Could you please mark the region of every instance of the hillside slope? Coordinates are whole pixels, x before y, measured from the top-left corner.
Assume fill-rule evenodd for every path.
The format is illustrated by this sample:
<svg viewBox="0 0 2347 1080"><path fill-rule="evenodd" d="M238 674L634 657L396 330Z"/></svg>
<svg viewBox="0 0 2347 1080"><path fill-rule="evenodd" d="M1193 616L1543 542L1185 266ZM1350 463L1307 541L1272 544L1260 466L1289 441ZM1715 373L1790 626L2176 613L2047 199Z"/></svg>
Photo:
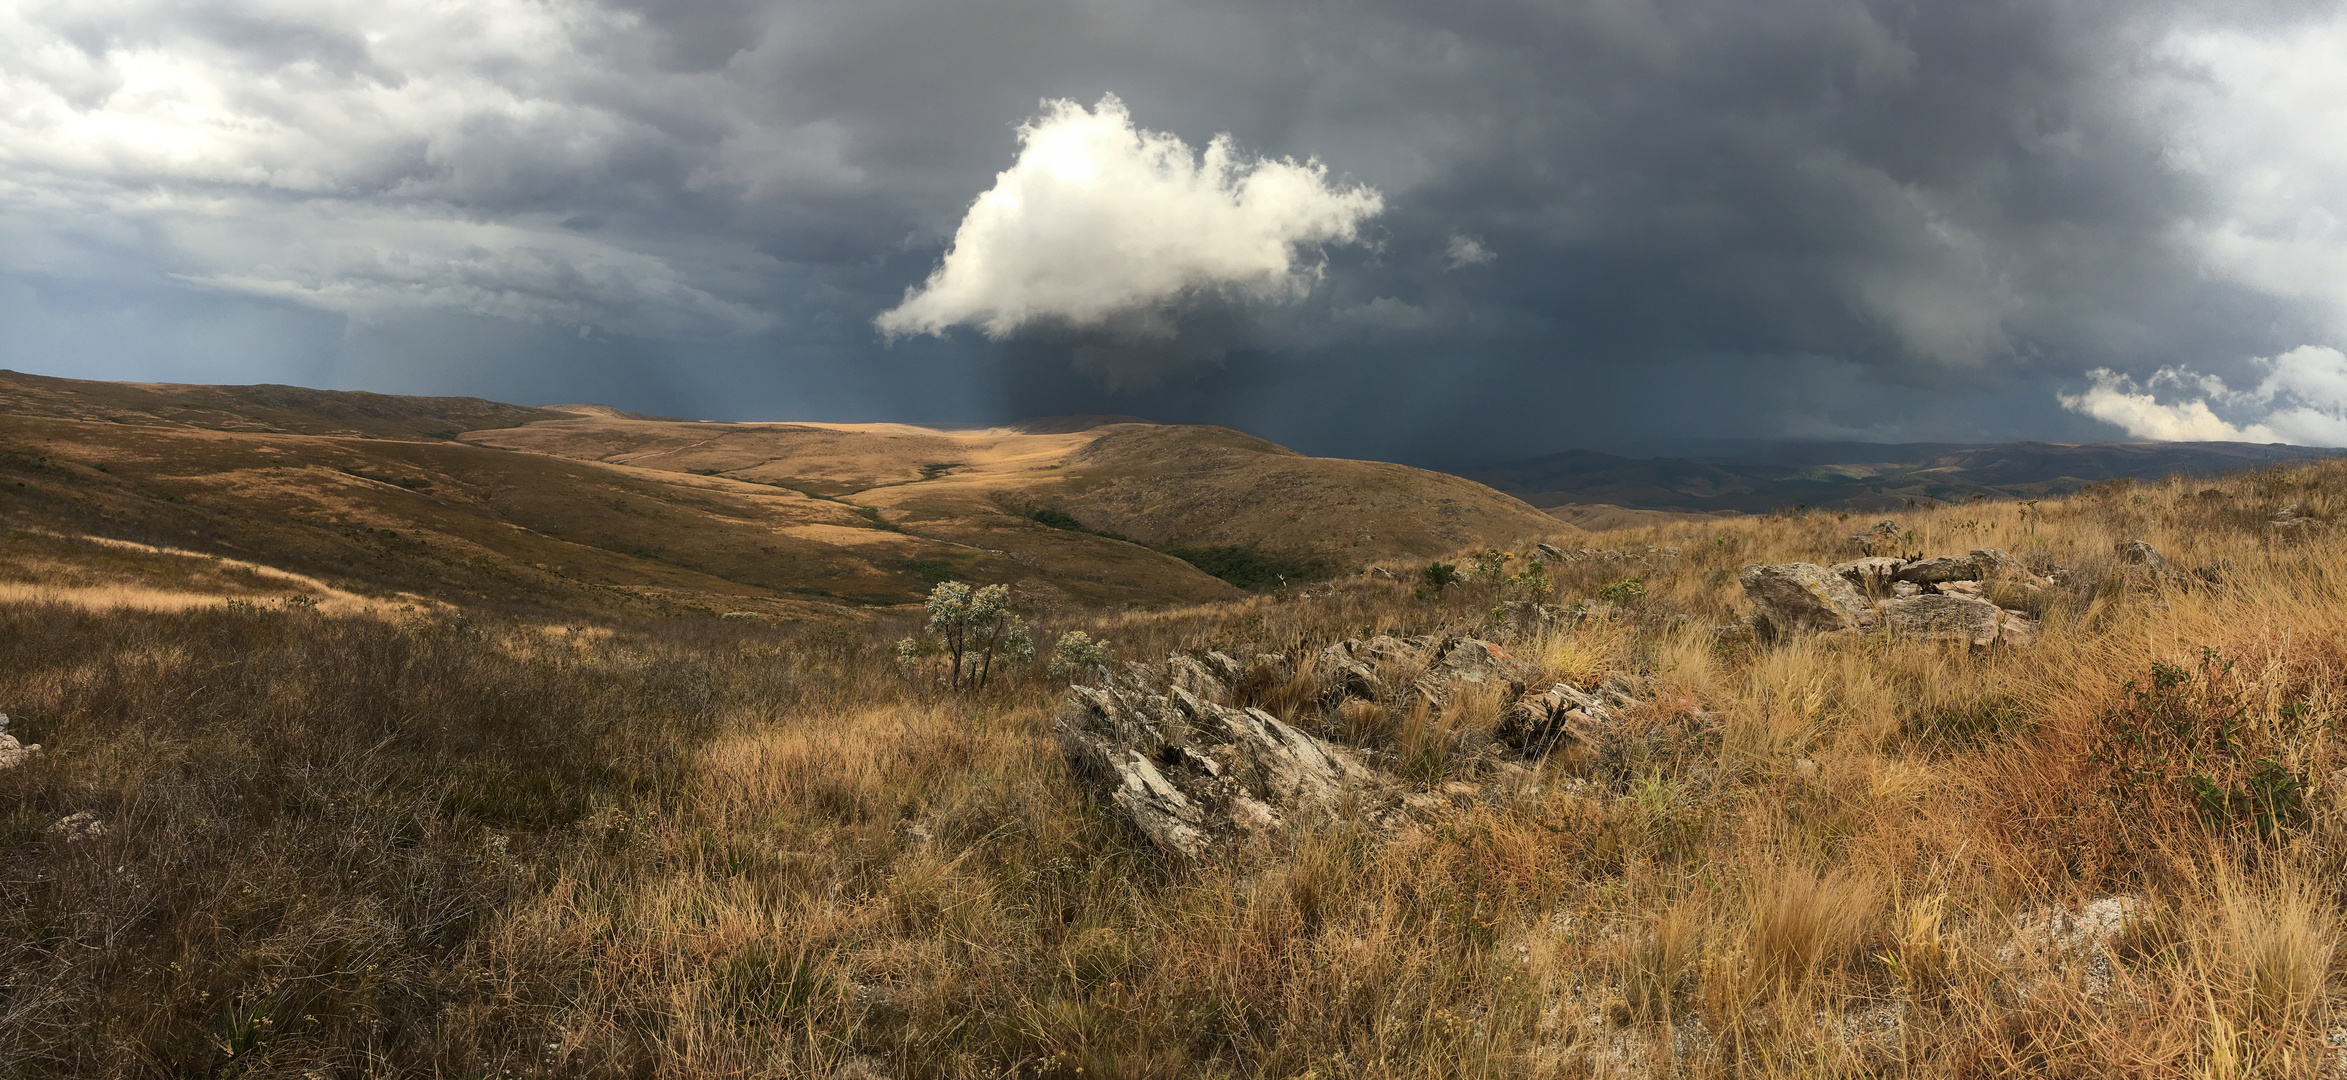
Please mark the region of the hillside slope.
<svg viewBox="0 0 2347 1080"><path fill-rule="evenodd" d="M28 588L55 577L61 538L96 537L238 559L368 595L590 611L746 612L785 619L912 602L943 577L1015 584L1029 606L1155 606L1236 598L1239 590L1156 548L1219 545L1317 553L1339 567L1572 532L1525 504L1466 480L1399 466L1312 458L1224 429L1121 423L948 431L900 425L716 424L650 418L589 405L531 408L463 398L417 398L271 387L209 387L97 383L0 373L0 510L9 531L0 580ZM1052 528L1031 516L1045 507L1066 511L1091 529Z"/></svg>

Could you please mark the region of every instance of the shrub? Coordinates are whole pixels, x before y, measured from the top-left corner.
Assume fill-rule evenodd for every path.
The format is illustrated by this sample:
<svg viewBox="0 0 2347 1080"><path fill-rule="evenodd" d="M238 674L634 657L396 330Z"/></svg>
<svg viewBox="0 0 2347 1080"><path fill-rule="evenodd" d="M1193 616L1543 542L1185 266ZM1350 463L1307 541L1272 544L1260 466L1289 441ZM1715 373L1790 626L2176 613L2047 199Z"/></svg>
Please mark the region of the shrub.
<svg viewBox="0 0 2347 1080"><path fill-rule="evenodd" d="M1080 677L1109 667L1114 659L1107 642L1094 639L1084 631L1076 630L1064 633L1054 644L1048 670L1053 676Z"/></svg>
<svg viewBox="0 0 2347 1080"><path fill-rule="evenodd" d="M1432 562L1421 571L1421 577L1426 587L1437 592L1460 581L1461 575L1456 564L1440 562Z"/></svg>
<svg viewBox="0 0 2347 1080"><path fill-rule="evenodd" d="M1009 610L1010 588L1006 585L991 585L976 589L961 581L946 581L935 586L926 602L927 631L941 638L940 650L949 660L947 681L954 689L986 687L995 660L999 655L1020 661L1033 659L1034 651L1029 630L1021 618ZM911 663L930 653L928 646L909 636L897 643L896 652L901 662Z"/></svg>
<svg viewBox="0 0 2347 1080"><path fill-rule="evenodd" d="M2123 700L2104 713L2102 739L2088 759L2101 768L2104 793L2118 806L2153 810L2181 803L2211 827L2249 826L2262 835L2305 820L2307 780L2280 758L2281 747L2252 745L2248 700L2234 674L2234 662L2206 648L2198 665L2192 668L2154 661L2147 682L2129 681L2122 688Z"/></svg>

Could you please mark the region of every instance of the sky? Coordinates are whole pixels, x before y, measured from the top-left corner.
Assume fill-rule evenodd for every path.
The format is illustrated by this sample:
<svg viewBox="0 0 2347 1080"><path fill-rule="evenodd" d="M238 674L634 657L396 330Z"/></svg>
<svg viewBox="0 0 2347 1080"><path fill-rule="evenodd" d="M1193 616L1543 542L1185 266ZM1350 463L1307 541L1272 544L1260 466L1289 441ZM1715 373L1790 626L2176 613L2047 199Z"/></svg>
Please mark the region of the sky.
<svg viewBox="0 0 2347 1080"><path fill-rule="evenodd" d="M1230 425L1312 452L1452 466L1578 448L1630 450L1698 438L1938 441L2193 439L2347 445L2347 4L2291 3L1706 0L1280 4L1169 0L844 0L603 3L580 0L0 0L0 368L80 378L301 385L548 403L588 401L693 418L979 424L1078 411Z"/></svg>

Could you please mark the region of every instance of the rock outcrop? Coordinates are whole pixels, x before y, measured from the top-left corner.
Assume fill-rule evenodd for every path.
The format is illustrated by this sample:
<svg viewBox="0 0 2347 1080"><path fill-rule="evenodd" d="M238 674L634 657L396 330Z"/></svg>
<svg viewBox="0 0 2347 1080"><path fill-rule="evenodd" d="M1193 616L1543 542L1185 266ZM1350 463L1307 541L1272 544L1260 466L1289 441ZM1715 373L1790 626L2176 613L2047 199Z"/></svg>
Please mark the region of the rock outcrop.
<svg viewBox="0 0 2347 1080"><path fill-rule="evenodd" d="M2027 625L2028 620L2012 615L1987 600L1952 594L1938 594L1891 600L1884 605L1885 628L1895 636L1938 641L1959 642L1975 646L1987 646L2005 639L2008 619ZM2034 630L2032 626L2016 632L2012 644L2034 643Z"/></svg>
<svg viewBox="0 0 2347 1080"><path fill-rule="evenodd" d="M1871 629L1876 622L1874 611L1856 587L1841 575L1814 563L1747 566L1739 576L1740 584L1774 634L1783 635L1810 632Z"/></svg>
<svg viewBox="0 0 2347 1080"><path fill-rule="evenodd" d="M1702 710L1632 737L1623 733L1622 715L1641 701L1638 681L1618 674L1587 690L1559 682L1527 694L1528 668L1496 642L1451 636L1402 639L1382 635L1336 643L1300 661L1318 678L1321 694L1292 723L1259 708L1224 703L1247 698L1239 688L1284 686L1296 671L1268 669L1279 654L1260 654L1247 666L1220 652L1170 658L1162 666L1131 665L1093 685L1073 686L1054 723L1058 741L1077 781L1110 804L1156 847L1170 854L1199 859L1231 840L1272 834L1344 813L1383 822L1482 790L1455 778L1436 791L1423 792L1379 766L1382 750L1344 745L1296 726L1330 723L1360 702L1394 715L1417 708L1440 712L1467 695L1482 697L1500 709L1495 726L1464 726L1457 734L1468 769L1501 775L1560 750L1625 783L1660 754L1702 744L1717 721Z"/></svg>
<svg viewBox="0 0 2347 1080"><path fill-rule="evenodd" d="M1396 787L1391 777L1363 763L1356 753L1303 732L1261 710L1218 705L1178 686L1157 690L1130 673L1103 686L1074 686L1054 725L1061 747L1078 776L1102 791L1158 848L1196 858L1221 838L1282 830L1299 818L1330 814L1347 796L1376 800L1390 796Z"/></svg>
<svg viewBox="0 0 2347 1080"><path fill-rule="evenodd" d="M1893 635L1982 646L1993 644L2027 645L2035 642L2038 625L2024 611L2000 607L1999 598L2034 608L2056 588L2054 582L1999 548L1980 548L1963 555L1912 559L1875 555L1823 568L1808 564L1746 566L1739 579L1760 616L1776 634L1884 630ZM1879 530L1853 539L1883 536Z"/></svg>

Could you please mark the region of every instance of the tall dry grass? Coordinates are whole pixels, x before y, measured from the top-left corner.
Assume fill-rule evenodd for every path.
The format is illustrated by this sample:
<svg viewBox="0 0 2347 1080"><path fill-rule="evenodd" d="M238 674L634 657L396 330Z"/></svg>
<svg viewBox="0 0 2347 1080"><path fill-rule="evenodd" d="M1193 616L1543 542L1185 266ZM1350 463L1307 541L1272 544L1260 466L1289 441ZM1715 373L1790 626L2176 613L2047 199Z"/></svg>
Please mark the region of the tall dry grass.
<svg viewBox="0 0 2347 1080"><path fill-rule="evenodd" d="M1498 639L1543 680L1625 680L1639 695L1605 754L1507 770L1490 738L1504 701L1470 693L1415 711L1403 699L1336 705L1308 675L1250 680L1233 694L1348 742L1443 796L1395 826L1346 813L1195 865L1168 865L1070 781L1049 732L1061 685L1030 667L982 695L955 696L905 677L884 648L903 627L614 622L577 630L487 619L348 617L276 608L93 612L56 604L0 603L0 706L45 753L0 778L0 1069L19 1075L1274 1076L2329 1075L2347 833L2347 795L2332 748L2347 683L2347 562L2330 523L2347 504L2347 465L2212 480L2109 487L2060 503L1947 507L1896 515L1921 551L1997 546L2066 576L2035 649L1976 652L1887 639L1759 644L1743 633L1735 571L1748 562L1835 561L1871 519L1824 514L1677 525L1603 537L1626 555L1558 565L1551 604L1583 615L1540 624L1496 582L1420 595L1414 567L1206 608L1062 618L1136 659L1189 649L1302 657L1347 636L1467 633ZM2109 552L2132 537L2155 543L2189 580L2132 580ZM2101 936L2044 937L2061 916L2114 896L2133 914ZM51 826L86 811L104 830L74 840ZM2291 503L2319 524L2284 532L2266 521Z"/></svg>

